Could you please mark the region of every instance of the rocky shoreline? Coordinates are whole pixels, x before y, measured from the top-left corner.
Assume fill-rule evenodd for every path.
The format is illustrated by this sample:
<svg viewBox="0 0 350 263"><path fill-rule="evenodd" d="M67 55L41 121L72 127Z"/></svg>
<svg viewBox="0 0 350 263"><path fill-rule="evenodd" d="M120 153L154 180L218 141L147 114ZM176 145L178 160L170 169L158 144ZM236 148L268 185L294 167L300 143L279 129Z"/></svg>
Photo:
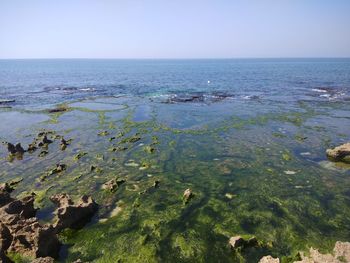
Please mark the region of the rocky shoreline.
<svg viewBox="0 0 350 263"><path fill-rule="evenodd" d="M57 235L63 230L67 228L77 229L82 227L88 222L98 209L98 206L91 197L84 196L75 204L67 194L63 194L55 195L51 197L52 202L56 204L55 217L55 222L51 224L41 224L36 217L37 208L34 208L35 194L29 195L19 199L12 198L10 194L13 189L6 183L0 185L0 256L1 262L12 262L8 255L17 253L26 258L37 259L35 262L53 262L54 258L58 258L59 252L61 245Z"/></svg>

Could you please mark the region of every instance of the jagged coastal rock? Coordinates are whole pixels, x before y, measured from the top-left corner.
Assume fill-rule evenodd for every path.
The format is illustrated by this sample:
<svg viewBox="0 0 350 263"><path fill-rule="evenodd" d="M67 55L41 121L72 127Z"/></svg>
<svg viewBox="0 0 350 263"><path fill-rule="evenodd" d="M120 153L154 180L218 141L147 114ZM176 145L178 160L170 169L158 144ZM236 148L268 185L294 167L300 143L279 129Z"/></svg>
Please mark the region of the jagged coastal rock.
<svg viewBox="0 0 350 263"><path fill-rule="evenodd" d="M242 248L253 247L259 246L259 243L256 237L252 237L248 239L248 240L240 236L234 236L229 239L229 243L232 249Z"/></svg>
<svg viewBox="0 0 350 263"><path fill-rule="evenodd" d="M332 149L327 149L326 153L329 159L333 160L334 161L339 161L350 162L350 142L348 142Z"/></svg>
<svg viewBox="0 0 350 263"><path fill-rule="evenodd" d="M27 196L21 199L14 199L9 196L10 192L9 188L1 186L0 189L0 197L2 201L0 207L0 257L3 262L11 262L6 256L6 252L15 252L28 257L34 258L51 256L49 257L58 257L58 253L60 246L55 230L51 225L41 225L35 216L36 210L34 207L34 195Z"/></svg>
<svg viewBox="0 0 350 263"><path fill-rule="evenodd" d="M35 259L33 262L44 263L54 262L54 258L58 257L59 250L61 245L56 234L65 228L80 228L90 219L96 211L98 206L91 197L83 196L75 205L67 194L57 194L50 199L59 206L55 212L57 219L54 225L49 224L41 225L36 217L37 209L34 208L35 194L29 195L19 199L12 198L10 194L13 189L9 184L4 183L0 185L0 262L12 262L7 256L8 252L20 253L23 256Z"/></svg>
<svg viewBox="0 0 350 263"><path fill-rule="evenodd" d="M185 190L183 196L183 201L186 205L190 200L191 199L192 199L194 195L193 194L191 189L189 188Z"/></svg>
<svg viewBox="0 0 350 263"><path fill-rule="evenodd" d="M350 262L350 242L343 242L337 241L333 250L333 254L321 254L317 249L311 248L310 247L309 256L304 255L304 253L301 253L301 258L303 258L299 261L295 261L294 263L316 263L320 262L329 263L339 263Z"/></svg>
<svg viewBox="0 0 350 263"><path fill-rule="evenodd" d="M116 190L119 186L125 182L125 180L123 179L114 178L116 179L112 179L108 181L102 185L102 189L108 190L112 192Z"/></svg>
<svg viewBox="0 0 350 263"><path fill-rule="evenodd" d="M299 252L300 258L302 258L298 261L294 261L294 263L339 263L350 262L350 242L343 242L337 241L335 244L332 254L323 254L318 251L318 250L311 247L309 251L306 256L304 252ZM273 258L272 256L268 255L260 259L259 263L278 263L281 261L277 258Z"/></svg>
<svg viewBox="0 0 350 263"><path fill-rule="evenodd" d="M91 217L94 215L98 208L98 206L91 197L85 195L81 197L81 198L75 205L70 197L66 194L58 194L51 197L50 200L58 206L55 212L56 217L56 222L54 223L54 227L58 232L65 228L79 229L79 228L83 227L86 223L90 221Z"/></svg>

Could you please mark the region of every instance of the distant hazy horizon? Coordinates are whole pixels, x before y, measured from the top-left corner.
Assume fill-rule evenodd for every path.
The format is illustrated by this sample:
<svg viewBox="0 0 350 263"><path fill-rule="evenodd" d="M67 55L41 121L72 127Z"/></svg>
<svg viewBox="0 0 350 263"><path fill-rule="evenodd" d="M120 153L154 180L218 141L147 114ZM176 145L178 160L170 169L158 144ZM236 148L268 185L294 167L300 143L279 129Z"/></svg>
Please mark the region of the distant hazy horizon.
<svg viewBox="0 0 350 263"><path fill-rule="evenodd" d="M0 59L232 59L277 58L350 58L350 1L344 0L333 1L325 0L288 0L284 1L268 0L264 1L252 0L221 1L197 0L162 1L158 0L141 1L141 0L120 1L104 0L64 0L57 2L38 0L29 1L13 0L2 0L0 4Z"/></svg>

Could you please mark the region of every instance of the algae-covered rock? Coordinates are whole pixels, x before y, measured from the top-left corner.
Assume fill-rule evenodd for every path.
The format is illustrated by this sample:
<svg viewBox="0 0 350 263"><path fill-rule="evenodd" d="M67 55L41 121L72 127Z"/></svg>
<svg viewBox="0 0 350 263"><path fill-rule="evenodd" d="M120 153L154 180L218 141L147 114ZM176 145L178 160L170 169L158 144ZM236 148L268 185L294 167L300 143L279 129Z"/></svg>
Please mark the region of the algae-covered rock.
<svg viewBox="0 0 350 263"><path fill-rule="evenodd" d="M109 135L109 132L107 131L102 131L97 134L100 136L105 136Z"/></svg>
<svg viewBox="0 0 350 263"><path fill-rule="evenodd" d="M121 179L115 178L116 179L112 179L102 185L102 189L108 190L112 192L114 192L119 186L125 182L127 181L125 179Z"/></svg>
<svg viewBox="0 0 350 263"><path fill-rule="evenodd" d="M103 172L103 169L97 166L91 165L90 168L91 173L92 172L99 173Z"/></svg>
<svg viewBox="0 0 350 263"><path fill-rule="evenodd" d="M47 138L47 134L46 136L45 134L42 140L42 142L45 146L45 144L51 144L53 141Z"/></svg>
<svg viewBox="0 0 350 263"><path fill-rule="evenodd" d="M326 152L327 155L330 160L337 161L350 162L350 142L348 143L346 143L332 149L327 149Z"/></svg>
<svg viewBox="0 0 350 263"><path fill-rule="evenodd" d="M127 150L128 148L124 146L116 146L118 147L113 147L109 149L109 151L114 152L118 152Z"/></svg>
<svg viewBox="0 0 350 263"><path fill-rule="evenodd" d="M66 140L62 137L60 142L60 146L61 150L65 150L70 143L70 140L66 141L68 140Z"/></svg>
<svg viewBox="0 0 350 263"><path fill-rule="evenodd" d="M74 156L74 160L76 160L76 161L80 159L84 156L87 155L87 152L80 152Z"/></svg>
<svg viewBox="0 0 350 263"><path fill-rule="evenodd" d="M154 189L155 188L158 188L160 183L160 181L159 180L155 180L153 184Z"/></svg>
<svg viewBox="0 0 350 263"><path fill-rule="evenodd" d="M66 106L61 106L51 109L48 110L48 113L57 113L64 112L68 110L68 107Z"/></svg>
<svg viewBox="0 0 350 263"><path fill-rule="evenodd" d="M56 221L53 226L58 232L66 228L79 229L83 227L86 223L90 221L91 217L94 215L98 208L98 206L93 199L89 196L83 195L76 204L72 200L67 194L58 194L51 197L50 200L58 206L55 212L56 217Z"/></svg>
<svg viewBox="0 0 350 263"><path fill-rule="evenodd" d="M11 143L5 143L7 144L7 148L9 152L9 153L14 154L16 153L15 145Z"/></svg>
<svg viewBox="0 0 350 263"><path fill-rule="evenodd" d="M17 154L24 154L25 151L21 145L21 143L17 143L15 146L15 149Z"/></svg>
<svg viewBox="0 0 350 263"><path fill-rule="evenodd" d="M248 239L248 240L240 236L234 236L229 239L229 243L232 249L236 249L239 248L243 249L251 247L258 247L259 245L259 243L256 237L252 237Z"/></svg>
<svg viewBox="0 0 350 263"><path fill-rule="evenodd" d="M157 150L156 149L150 146L145 146L144 149L145 152L149 153L153 153Z"/></svg>
<svg viewBox="0 0 350 263"><path fill-rule="evenodd" d="M30 144L29 143L27 150L30 154L31 153L35 151L36 149L37 151L37 146L35 142Z"/></svg>
<svg viewBox="0 0 350 263"><path fill-rule="evenodd" d="M56 167L49 171L48 174L49 175L51 175L65 171L67 167L65 164L56 164Z"/></svg>
<svg viewBox="0 0 350 263"><path fill-rule="evenodd" d="M38 156L41 157L43 157L47 155L48 153L48 151L44 150L40 152Z"/></svg>
<svg viewBox="0 0 350 263"><path fill-rule="evenodd" d="M3 143L7 145L7 149L10 154L15 155L15 154L18 155L22 155L26 152L25 151L21 145L21 143L18 143L15 145L11 143L7 142Z"/></svg>
<svg viewBox="0 0 350 263"><path fill-rule="evenodd" d="M229 240L229 243L231 247L231 248L235 249L244 245L245 241L241 236L233 236L235 237L231 237Z"/></svg>
<svg viewBox="0 0 350 263"><path fill-rule="evenodd" d="M142 139L141 138L138 134L136 134L133 136L125 138L123 140L122 139L120 143L134 143Z"/></svg>

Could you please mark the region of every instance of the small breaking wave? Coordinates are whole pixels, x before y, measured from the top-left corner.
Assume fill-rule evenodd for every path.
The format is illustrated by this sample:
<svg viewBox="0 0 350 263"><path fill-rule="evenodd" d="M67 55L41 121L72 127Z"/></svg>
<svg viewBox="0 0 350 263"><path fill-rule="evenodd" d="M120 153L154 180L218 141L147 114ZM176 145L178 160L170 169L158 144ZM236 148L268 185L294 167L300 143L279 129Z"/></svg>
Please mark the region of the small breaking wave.
<svg viewBox="0 0 350 263"><path fill-rule="evenodd" d="M348 99L348 94L344 88L328 87L315 87L317 88L313 88L310 90L314 93L310 94L310 95L314 97L325 98L323 99L334 100Z"/></svg>

